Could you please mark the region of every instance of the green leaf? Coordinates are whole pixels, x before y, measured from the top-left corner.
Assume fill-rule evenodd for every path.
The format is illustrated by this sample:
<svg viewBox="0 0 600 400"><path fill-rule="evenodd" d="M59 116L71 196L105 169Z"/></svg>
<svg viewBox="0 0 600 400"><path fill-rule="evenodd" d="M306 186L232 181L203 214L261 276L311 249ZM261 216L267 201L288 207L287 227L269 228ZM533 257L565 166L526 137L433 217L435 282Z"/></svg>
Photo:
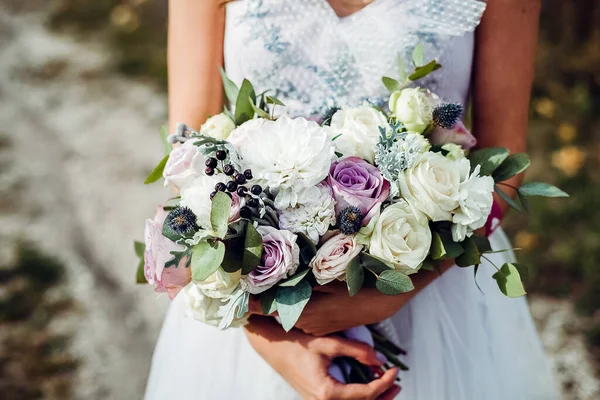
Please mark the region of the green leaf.
<svg viewBox="0 0 600 400"><path fill-rule="evenodd" d="M308 282L304 281L298 284L298 285L290 287L279 287L277 291L276 298L277 309L282 326L286 332L291 330L299 318L304 308L308 302L312 294L312 287Z"/></svg>
<svg viewBox="0 0 600 400"><path fill-rule="evenodd" d="M260 234L253 225L252 223L247 223L245 231L245 240L242 267L242 274L246 275L253 271L260 263L263 250L263 245L262 238Z"/></svg>
<svg viewBox="0 0 600 400"><path fill-rule="evenodd" d="M406 66L404 62L404 60L401 54L399 52L397 59L398 68L399 74L399 81L404 83L407 79Z"/></svg>
<svg viewBox="0 0 600 400"><path fill-rule="evenodd" d="M237 97L235 109L235 121L238 126L251 119L254 117L254 111L253 106L256 100L254 89L251 83L246 79L243 81Z"/></svg>
<svg viewBox="0 0 600 400"><path fill-rule="evenodd" d="M269 315L277 311L277 305L275 300L277 291L276 290L270 290L263 292L260 296L261 306L263 314Z"/></svg>
<svg viewBox="0 0 600 400"><path fill-rule="evenodd" d="M432 235L432 241L430 253L433 260L444 259L453 259L459 256L463 253L464 249L460 243L455 243L452 239L451 235L443 233L439 233L434 231Z"/></svg>
<svg viewBox="0 0 600 400"><path fill-rule="evenodd" d="M517 195L520 202L522 206L524 211L528 213L529 211L529 207L527 198L518 190L517 191Z"/></svg>
<svg viewBox="0 0 600 400"><path fill-rule="evenodd" d="M285 105L282 101L277 98L276 97L267 95L266 98L267 103L269 104L273 104L285 107Z"/></svg>
<svg viewBox="0 0 600 400"><path fill-rule="evenodd" d="M270 119L270 115L265 111L257 106L251 101L250 100L250 105L251 105L254 111L259 117L267 119Z"/></svg>
<svg viewBox="0 0 600 400"><path fill-rule="evenodd" d="M223 82L224 89L226 96L231 104L234 104L238 98L239 90L236 84L232 81L228 77L223 69L224 68L219 67L220 74Z"/></svg>
<svg viewBox="0 0 600 400"><path fill-rule="evenodd" d="M169 157L169 155L168 155L164 157L154 169L148 176L145 181L144 184L150 184L155 182L161 178L163 174L164 169L168 161Z"/></svg>
<svg viewBox="0 0 600 400"><path fill-rule="evenodd" d="M372 255L365 252L361 252L359 256L360 256L360 262L362 266L369 269L379 275L380 274L387 270L393 270L394 268L393 264L387 261Z"/></svg>
<svg viewBox="0 0 600 400"><path fill-rule="evenodd" d="M498 168L494 171L492 175L495 181L499 182L507 180L514 176L519 174L526 170L530 165L530 160L527 154L523 153L515 153L517 154L512 154L507 157Z"/></svg>
<svg viewBox="0 0 600 400"><path fill-rule="evenodd" d="M462 243L464 251L462 254L455 259L456 263L459 267L466 267L475 265L480 264L480 260L481 256L477 246L475 242L470 238L466 238Z"/></svg>
<svg viewBox="0 0 600 400"><path fill-rule="evenodd" d="M532 196L555 197L569 197L569 195L557 187L550 184L539 182L530 182L524 184L519 188L519 192L524 196Z"/></svg>
<svg viewBox="0 0 600 400"><path fill-rule="evenodd" d="M401 85L400 84L397 80L387 77L383 76L382 81L385 86L390 92L394 92L399 90L401 89Z"/></svg>
<svg viewBox="0 0 600 400"><path fill-rule="evenodd" d="M481 254L493 251L492 250L491 244L488 238L486 237L481 236L477 235L472 235L471 239L475 244L480 254Z"/></svg>
<svg viewBox="0 0 600 400"><path fill-rule="evenodd" d="M410 278L406 275L398 271L392 270L386 270L381 273L378 278L376 282L376 286L379 291L384 294L389 295L395 295L412 291L414 287Z"/></svg>
<svg viewBox="0 0 600 400"><path fill-rule="evenodd" d="M278 284L279 286L288 287L295 286L302 281L302 279L312 270L308 269L306 269L302 271L297 273L291 277L287 279L282 281Z"/></svg>
<svg viewBox="0 0 600 400"><path fill-rule="evenodd" d="M315 245L309 237L302 233L297 233L297 238L296 242L300 249L300 258L304 265L308 265L317 253L317 249Z"/></svg>
<svg viewBox="0 0 600 400"><path fill-rule="evenodd" d="M162 142L164 147L165 155L169 154L173 148L171 143L169 143L168 138L169 134L168 125L162 125L160 129L160 133L161 141Z"/></svg>
<svg viewBox="0 0 600 400"><path fill-rule="evenodd" d="M362 286L364 281L364 270L361 264L360 264L359 256L351 260L347 267L346 274L346 281L348 289L349 295L351 298L358 293Z"/></svg>
<svg viewBox="0 0 600 400"><path fill-rule="evenodd" d="M522 210L520 206L507 194L501 189L500 189L498 185L495 185L494 188L495 191L509 206L517 211L521 212Z"/></svg>
<svg viewBox="0 0 600 400"><path fill-rule="evenodd" d="M244 250L244 238L240 237L235 238L226 240L226 249L223 261L221 266L225 272L232 273L242 269Z"/></svg>
<svg viewBox="0 0 600 400"><path fill-rule="evenodd" d="M417 67L419 67L423 65L424 55L424 46L420 43L415 46L415 47L412 54L412 58L413 64Z"/></svg>
<svg viewBox="0 0 600 400"><path fill-rule="evenodd" d="M134 243L134 247L135 253L137 256L141 258L144 257L145 247L145 243L139 242L140 241L135 241Z"/></svg>
<svg viewBox="0 0 600 400"><path fill-rule="evenodd" d="M497 283L502 293L509 297L514 298L520 297L526 294L526 292L523 286L519 272L516 266L511 263L505 263L493 276Z"/></svg>
<svg viewBox="0 0 600 400"><path fill-rule="evenodd" d="M446 253L446 251L444 245L440 236L439 233L434 231L433 233L432 231L432 241L430 250L430 254L432 259L435 260L441 259Z"/></svg>
<svg viewBox="0 0 600 400"><path fill-rule="evenodd" d="M473 171L477 165L481 165L480 174L482 176L489 175L508 157L509 153L508 149L504 148L486 148L472 152L467 156L471 163L471 171Z"/></svg>
<svg viewBox="0 0 600 400"><path fill-rule="evenodd" d="M522 281L527 281L529 278L529 270L528 266L522 263L512 263L517 269L522 279Z"/></svg>
<svg viewBox="0 0 600 400"><path fill-rule="evenodd" d="M232 199L226 193L218 191L213 198L211 209L210 220L212 229L217 237L224 238L227 233L229 218L231 210Z"/></svg>
<svg viewBox="0 0 600 400"><path fill-rule="evenodd" d="M423 66L417 67L413 73L408 77L409 80L414 81L415 81L424 77L428 75L432 72L441 68L442 67L441 65L437 63L438 62L434 60L429 63Z"/></svg>
<svg viewBox="0 0 600 400"><path fill-rule="evenodd" d="M192 274L192 279L195 281L203 281L215 273L220 266L224 258L225 252L225 245L220 241L214 241L210 242L206 241L202 241L193 247L191 260Z"/></svg>
<svg viewBox="0 0 600 400"><path fill-rule="evenodd" d="M139 284L144 284L148 283L145 277L144 269L145 263L143 258L139 261L136 273L136 283Z"/></svg>

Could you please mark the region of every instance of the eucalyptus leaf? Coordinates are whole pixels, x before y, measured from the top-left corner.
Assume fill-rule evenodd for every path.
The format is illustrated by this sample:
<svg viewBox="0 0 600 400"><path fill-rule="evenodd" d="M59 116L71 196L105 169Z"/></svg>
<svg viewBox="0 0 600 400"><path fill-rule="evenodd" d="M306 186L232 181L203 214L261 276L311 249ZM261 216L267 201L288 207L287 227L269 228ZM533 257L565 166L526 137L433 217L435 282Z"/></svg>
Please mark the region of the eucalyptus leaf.
<svg viewBox="0 0 600 400"><path fill-rule="evenodd" d="M229 217L231 210L232 200L226 193L218 191L214 196L212 202L210 220L212 229L217 237L224 238L227 233Z"/></svg>
<svg viewBox="0 0 600 400"><path fill-rule="evenodd" d="M349 296L352 297L358 293L362 286L364 282L364 270L361 264L358 256L351 260L347 267L346 272L346 280Z"/></svg>
<svg viewBox="0 0 600 400"><path fill-rule="evenodd" d="M569 195L557 187L550 184L539 182L530 182L524 184L519 188L519 192L524 196L531 196L554 197L569 197Z"/></svg>
<svg viewBox="0 0 600 400"><path fill-rule="evenodd" d="M475 169L476 165L480 165L480 175L484 176L492 174L497 167L508 157L509 153L508 149L499 147L497 148L485 148L472 152L467 156L471 163L471 172Z"/></svg>
<svg viewBox="0 0 600 400"><path fill-rule="evenodd" d="M270 119L270 115L265 111L257 106L251 101L250 100L250 105L251 105L254 111L259 117L267 119Z"/></svg>
<svg viewBox="0 0 600 400"><path fill-rule="evenodd" d="M276 290L269 290L265 292L260 295L261 307L263 314L268 315L273 314L277 309L277 305L275 300L277 291Z"/></svg>
<svg viewBox="0 0 600 400"><path fill-rule="evenodd" d="M462 254L455 259L456 263L459 267L466 267L475 265L480 264L481 256L475 241L470 238L466 238L461 244L462 244L464 251Z"/></svg>
<svg viewBox="0 0 600 400"><path fill-rule="evenodd" d="M492 252L492 249L491 244L488 238L486 237L481 236L477 235L472 235L471 239L475 244L476 245L479 252L481 254Z"/></svg>
<svg viewBox="0 0 600 400"><path fill-rule="evenodd" d="M300 317L302 312L309 300L312 294L312 287L308 282L304 281L298 284L298 285L290 287L279 287L277 291L276 298L277 311L283 327L286 332L291 330Z"/></svg>
<svg viewBox="0 0 600 400"><path fill-rule="evenodd" d="M220 266L224 258L225 252L225 245L220 241L202 241L193 247L191 260L192 274L192 279L195 281L203 281L215 273Z"/></svg>
<svg viewBox="0 0 600 400"><path fill-rule="evenodd" d="M529 269L526 264L520 263L512 263L517 269L522 279L522 281L527 281L529 278Z"/></svg>
<svg viewBox="0 0 600 400"><path fill-rule="evenodd" d="M432 235L432 243L431 252L433 260L444 259L454 259L462 254L464 250L461 244L454 242L451 235L446 233L439 233L434 231Z"/></svg>
<svg viewBox="0 0 600 400"><path fill-rule="evenodd" d="M231 273L236 272L242 268L244 251L244 238L240 237L235 237L237 238L230 239L226 241L226 249L223 261L221 266L225 272Z"/></svg>
<svg viewBox="0 0 600 400"><path fill-rule="evenodd" d="M135 253L138 257L142 258L144 257L145 247L145 243L139 242L140 241L135 241L134 243L134 247Z"/></svg>
<svg viewBox="0 0 600 400"><path fill-rule="evenodd" d="M440 236L439 233L434 231L433 233L432 231L432 241L430 250L430 254L432 259L435 260L441 259L446 253L446 251L444 245Z"/></svg>
<svg viewBox="0 0 600 400"><path fill-rule="evenodd" d="M263 250L263 245L262 238L260 234L253 225L252 223L246 223L245 236L244 251L242 265L242 274L246 275L253 271L260 263Z"/></svg>
<svg viewBox="0 0 600 400"><path fill-rule="evenodd" d="M387 270L393 270L394 268L393 264L387 261L362 251L359 256L360 258L360 262L362 266L369 269L378 275L382 273Z"/></svg>
<svg viewBox="0 0 600 400"><path fill-rule="evenodd" d="M317 249L315 245L309 237L302 233L297 233L297 238L296 242L300 249L300 256L301 260L304 265L308 265L317 253Z"/></svg>
<svg viewBox="0 0 600 400"><path fill-rule="evenodd" d="M400 90L401 88L401 84L396 80L392 78L387 77L383 76L382 81L384 85L390 92L394 92Z"/></svg>
<svg viewBox="0 0 600 400"><path fill-rule="evenodd" d="M415 67L419 67L423 65L424 59L424 46L420 43L415 46L415 47L412 54L412 60Z"/></svg>
<svg viewBox="0 0 600 400"><path fill-rule="evenodd" d="M144 284L148 283L145 277L144 269L145 263L143 258L139 260L139 261L136 272L136 283L139 284Z"/></svg>
<svg viewBox="0 0 600 400"><path fill-rule="evenodd" d="M378 278L376 282L376 288L382 293L388 295L395 295L412 291L414 288L413 284L410 278L406 275L398 271L392 270L386 270L381 273Z"/></svg>
<svg viewBox="0 0 600 400"><path fill-rule="evenodd" d="M150 184L155 182L161 178L163 174L164 169L168 161L170 155L166 155L159 163L147 177L144 183L145 184Z"/></svg>
<svg viewBox="0 0 600 400"><path fill-rule="evenodd" d="M496 183L507 180L514 176L519 174L526 170L530 165L530 160L527 154L523 153L516 153L508 156L497 168L492 175Z"/></svg>
<svg viewBox="0 0 600 400"><path fill-rule="evenodd" d="M520 297L526 294L526 292L523 286L519 272L516 266L511 263L505 263L493 276L497 283L502 293L509 297L514 298Z"/></svg>
<svg viewBox="0 0 600 400"><path fill-rule="evenodd" d="M235 122L238 126L246 122L254 117L254 110L253 106L256 100L254 89L251 83L245 78L241 86L237 97L235 111Z"/></svg>
<svg viewBox="0 0 600 400"><path fill-rule="evenodd" d="M269 104L273 104L285 107L285 105L282 101L277 98L276 97L267 95L266 98L267 103Z"/></svg>
<svg viewBox="0 0 600 400"><path fill-rule="evenodd" d="M415 81L422 78L439 69L443 66L437 63L438 62L434 60L429 63L423 66L417 67L413 73L408 77L409 80L414 81Z"/></svg>
<svg viewBox="0 0 600 400"><path fill-rule="evenodd" d="M291 277L287 279L280 282L279 282L278 286L288 287L295 286L302 281L302 279L312 270L310 269L306 269L302 271L297 273Z"/></svg>
<svg viewBox="0 0 600 400"><path fill-rule="evenodd" d="M230 80L223 69L223 68L219 67L220 74L223 82L224 89L226 96L231 104L235 104L238 97L239 91L238 87L234 82Z"/></svg>
<svg viewBox="0 0 600 400"><path fill-rule="evenodd" d="M507 194L497 185L495 185L494 188L495 191L509 206L517 211L521 212L522 208Z"/></svg>

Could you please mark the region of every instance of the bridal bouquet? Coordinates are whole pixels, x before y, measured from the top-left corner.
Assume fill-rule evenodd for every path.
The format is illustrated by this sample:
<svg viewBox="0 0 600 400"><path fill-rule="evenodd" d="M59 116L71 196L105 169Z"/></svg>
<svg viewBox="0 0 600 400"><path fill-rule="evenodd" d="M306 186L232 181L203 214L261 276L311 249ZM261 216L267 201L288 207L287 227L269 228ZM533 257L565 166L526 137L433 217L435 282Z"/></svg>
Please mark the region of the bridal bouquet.
<svg viewBox="0 0 600 400"><path fill-rule="evenodd" d="M264 313L277 312L285 330L291 330L311 297L313 287L344 280L352 297L364 287L375 287L385 294L394 295L414 290L410 276L422 269L434 269L442 260L453 259L459 267L477 266L492 250L486 236L479 233L491 214L494 191L515 207L522 208L502 191L502 182L524 171L530 163L526 153L510 154L506 148L488 148L466 153L477 143L462 123L463 107L459 104L446 102L431 92L411 84L441 66L437 62L423 63L422 48L416 47L413 57L414 71L407 76L400 67L400 79L382 78L390 93L387 111L371 105L333 108L318 121L300 117L276 116L285 104L267 93L258 94L246 79L239 88L223 74L225 92L235 108L210 118L197 132L180 123L170 140L178 144L147 178L147 184L164 178L164 183L177 189L178 195L161 206L154 217L146 221L145 244L135 244L141 258L137 281L150 283L157 292L167 292L172 299L181 291L193 317L222 329L245 324L250 295L259 296ZM525 294L520 275L525 267L515 262L496 267L493 277L506 296L517 297ZM524 206L527 196L567 196L551 184L525 183L517 192Z"/></svg>

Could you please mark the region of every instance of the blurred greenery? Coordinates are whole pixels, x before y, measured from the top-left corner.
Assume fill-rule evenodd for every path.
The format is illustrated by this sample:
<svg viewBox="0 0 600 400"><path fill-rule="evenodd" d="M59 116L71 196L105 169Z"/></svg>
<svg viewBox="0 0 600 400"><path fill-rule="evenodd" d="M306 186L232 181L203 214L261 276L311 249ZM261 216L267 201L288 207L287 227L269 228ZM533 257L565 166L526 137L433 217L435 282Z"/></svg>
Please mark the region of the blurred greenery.
<svg viewBox="0 0 600 400"><path fill-rule="evenodd" d="M595 0L580 0L573 2L546 0L543 5L529 135L529 150L533 164L527 175L527 180L540 180L554 183L569 193L570 199L532 201L528 219L511 213L504 224L514 240L515 246L522 249L518 256L532 266L531 277L527 291L574 298L579 311L592 321L588 337L600 349L600 226L600 176L597 172L600 166L600 22L600 3ZM75 31L85 35L104 35L115 52L115 68L123 73L155 82L166 88L166 0L53 0L55 13L49 23L54 29Z"/></svg>

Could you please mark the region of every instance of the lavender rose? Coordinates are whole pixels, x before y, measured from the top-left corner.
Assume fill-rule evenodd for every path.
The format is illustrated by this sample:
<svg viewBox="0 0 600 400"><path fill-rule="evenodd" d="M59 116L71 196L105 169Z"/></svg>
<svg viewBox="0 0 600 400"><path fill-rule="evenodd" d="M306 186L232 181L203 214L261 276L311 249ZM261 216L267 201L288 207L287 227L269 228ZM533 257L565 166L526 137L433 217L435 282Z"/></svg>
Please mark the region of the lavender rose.
<svg viewBox="0 0 600 400"><path fill-rule="evenodd" d="M145 232L144 274L149 284L153 285L156 292L167 292L172 300L179 292L184 287L191 281L191 272L189 268L186 268L187 258L183 258L179 265L164 268L165 263L174 257L169 253L174 250L182 250L182 247L162 235L163 224L167 214L162 207L159 207L156 214L155 218L146 220Z"/></svg>
<svg viewBox="0 0 600 400"><path fill-rule="evenodd" d="M257 228L262 237L264 249L260 265L247 275L243 276L241 281L242 289L253 294L258 294L267 290L280 281L294 274L298 268L299 262L299 248L296 242L297 236L289 231L280 230L267 226L262 226Z"/></svg>
<svg viewBox="0 0 600 400"><path fill-rule="evenodd" d="M321 286L329 283L335 279L341 280L345 279L347 264L360 253L363 247L356 243L354 236L350 236L342 234L337 234L328 240L320 247L315 256L311 261L310 266L317 281Z"/></svg>
<svg viewBox="0 0 600 400"><path fill-rule="evenodd" d="M172 183L180 190L188 186L198 177L204 175L204 167L205 159L203 155L198 151L198 147L194 145L195 140L187 140L186 142L172 150L163 172L163 176L165 180L165 185Z"/></svg>
<svg viewBox="0 0 600 400"><path fill-rule="evenodd" d="M376 206L386 200L390 192L390 186L389 182L385 180L377 168L362 159L358 157L351 156L333 163L331 166L329 175L327 179L328 185L332 188L334 197L337 202L336 207L336 214L338 214L347 207L351 206L359 208L364 218L363 225L366 225L376 211Z"/></svg>

